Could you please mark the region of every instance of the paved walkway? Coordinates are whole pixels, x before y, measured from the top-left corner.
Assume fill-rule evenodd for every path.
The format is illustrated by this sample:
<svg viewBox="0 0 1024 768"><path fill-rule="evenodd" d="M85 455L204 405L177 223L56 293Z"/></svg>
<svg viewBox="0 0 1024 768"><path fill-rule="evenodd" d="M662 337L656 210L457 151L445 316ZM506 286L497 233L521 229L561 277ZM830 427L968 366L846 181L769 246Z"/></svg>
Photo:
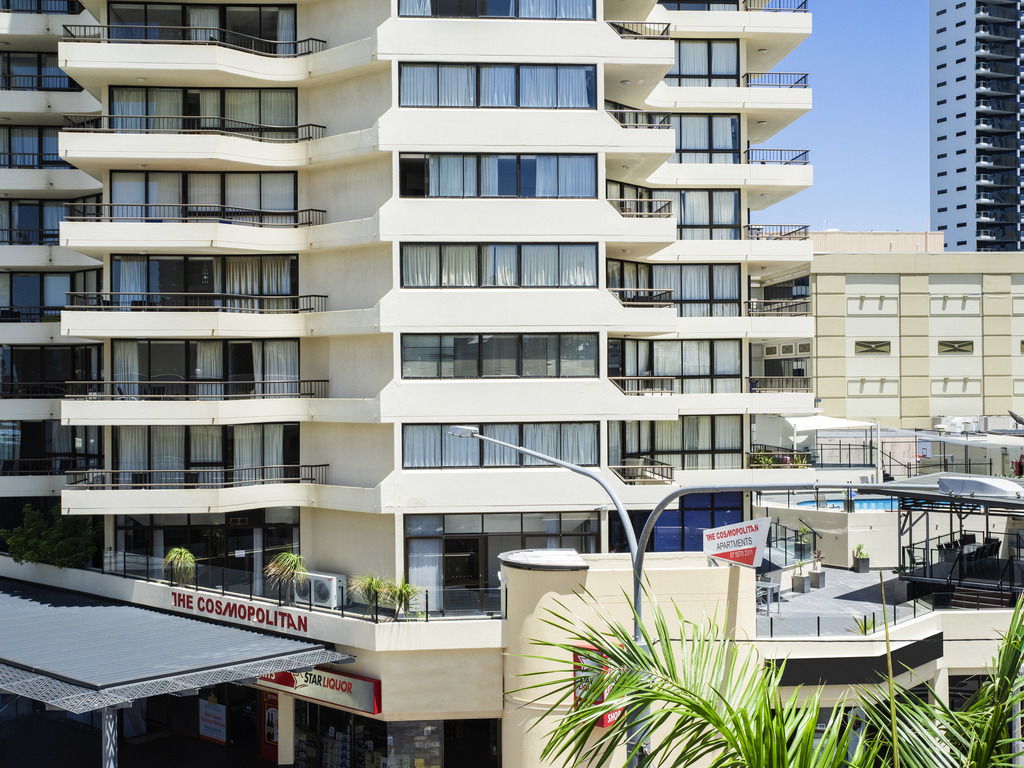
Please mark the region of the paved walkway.
<svg viewBox="0 0 1024 768"><path fill-rule="evenodd" d="M855 622L863 617L874 617L875 627L882 628L882 611L881 588L878 569L862 575L849 570L825 567L826 586L806 593L784 592L778 614L776 604L772 604L770 615L757 615L758 637L804 635L835 635L858 631ZM886 569L881 571L885 579L885 595L888 615L892 621L896 577ZM897 622L913 615L914 607L911 602L896 607Z"/></svg>

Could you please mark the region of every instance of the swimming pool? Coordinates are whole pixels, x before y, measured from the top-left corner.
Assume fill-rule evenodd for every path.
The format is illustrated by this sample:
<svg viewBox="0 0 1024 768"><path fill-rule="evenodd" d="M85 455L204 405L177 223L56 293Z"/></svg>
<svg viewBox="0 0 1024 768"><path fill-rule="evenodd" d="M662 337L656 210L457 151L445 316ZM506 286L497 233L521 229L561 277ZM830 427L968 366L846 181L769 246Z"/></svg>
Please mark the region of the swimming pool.
<svg viewBox="0 0 1024 768"><path fill-rule="evenodd" d="M893 511L898 509L898 500L894 498L869 498L855 497L854 502L855 511ZM797 505L803 507L813 507L843 509L843 499L822 499L820 505L814 500L799 501Z"/></svg>

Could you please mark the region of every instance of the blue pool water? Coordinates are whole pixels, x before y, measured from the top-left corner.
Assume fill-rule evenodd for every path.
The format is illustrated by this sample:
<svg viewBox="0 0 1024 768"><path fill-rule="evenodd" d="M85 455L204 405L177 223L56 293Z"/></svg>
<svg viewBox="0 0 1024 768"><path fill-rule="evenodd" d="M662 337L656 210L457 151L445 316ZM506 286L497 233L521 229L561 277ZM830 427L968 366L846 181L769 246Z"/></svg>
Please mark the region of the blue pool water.
<svg viewBox="0 0 1024 768"><path fill-rule="evenodd" d="M861 498L859 497L854 499L855 509L859 511L892 511L898 509L898 500L894 498ZM814 507L818 506L823 507L841 509L843 508L843 499L822 499L820 505L813 500L810 500L798 502L798 506L805 507Z"/></svg>

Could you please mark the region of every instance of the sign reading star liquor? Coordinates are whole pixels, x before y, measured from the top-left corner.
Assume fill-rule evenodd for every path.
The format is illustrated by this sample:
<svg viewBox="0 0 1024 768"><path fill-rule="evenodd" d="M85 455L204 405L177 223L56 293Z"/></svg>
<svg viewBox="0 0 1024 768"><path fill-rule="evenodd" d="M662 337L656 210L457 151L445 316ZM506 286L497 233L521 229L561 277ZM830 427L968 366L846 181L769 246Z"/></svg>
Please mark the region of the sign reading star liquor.
<svg viewBox="0 0 1024 768"><path fill-rule="evenodd" d="M259 678L256 686L260 689L288 694L308 701L342 707L371 714L379 714L382 708L381 689L381 681L354 675L318 668L307 672L282 672Z"/></svg>
<svg viewBox="0 0 1024 768"><path fill-rule="evenodd" d="M735 524L703 531L703 551L705 555L734 563L756 568L764 558L770 524L770 519L766 517Z"/></svg>

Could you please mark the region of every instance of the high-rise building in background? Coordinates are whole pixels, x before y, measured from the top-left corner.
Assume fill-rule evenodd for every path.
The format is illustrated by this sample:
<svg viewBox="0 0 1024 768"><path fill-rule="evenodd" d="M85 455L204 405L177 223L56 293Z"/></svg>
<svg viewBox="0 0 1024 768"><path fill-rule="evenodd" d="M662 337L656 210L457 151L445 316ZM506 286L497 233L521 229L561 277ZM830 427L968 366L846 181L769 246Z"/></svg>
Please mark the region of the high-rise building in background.
<svg viewBox="0 0 1024 768"><path fill-rule="evenodd" d="M986 250L1018 250L1021 236L1020 213L1020 26L1021 3L1016 0L931 0L929 5L930 213L932 228L945 232L946 249L963 251ZM890 86L899 89L898 81Z"/></svg>

